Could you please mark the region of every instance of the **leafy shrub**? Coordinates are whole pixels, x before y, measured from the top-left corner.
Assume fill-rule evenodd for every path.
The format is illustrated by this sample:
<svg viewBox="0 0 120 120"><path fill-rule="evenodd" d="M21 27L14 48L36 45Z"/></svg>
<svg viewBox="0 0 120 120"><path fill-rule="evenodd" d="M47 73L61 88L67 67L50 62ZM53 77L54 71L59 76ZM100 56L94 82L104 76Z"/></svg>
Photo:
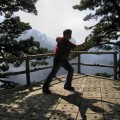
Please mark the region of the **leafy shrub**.
<svg viewBox="0 0 120 120"><path fill-rule="evenodd" d="M110 77L110 75L106 73L97 73L94 75L106 77Z"/></svg>

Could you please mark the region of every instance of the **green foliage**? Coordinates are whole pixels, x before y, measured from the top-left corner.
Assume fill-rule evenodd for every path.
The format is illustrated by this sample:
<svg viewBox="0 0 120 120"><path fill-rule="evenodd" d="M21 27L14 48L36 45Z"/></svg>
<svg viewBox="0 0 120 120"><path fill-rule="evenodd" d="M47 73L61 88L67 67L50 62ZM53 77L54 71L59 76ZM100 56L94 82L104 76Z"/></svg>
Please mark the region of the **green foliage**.
<svg viewBox="0 0 120 120"><path fill-rule="evenodd" d="M20 17L16 16L17 17L13 16L13 13L18 11L20 10L24 11L28 13L33 13L31 14L37 15L37 11L35 7L35 2L36 4L37 0L1 0L0 3L0 15L4 16L5 20L4 21L0 23L0 56L3 58L19 57L28 55L37 54L43 54L49 51L45 48L41 48L41 47L39 42L35 41L33 37L27 38L29 39L22 40L22 39L18 41L17 38L22 34L26 33L27 30L31 29L31 26L27 23L21 22ZM1 67L1 70L5 71L9 69L9 63L10 63L15 67L16 67L20 66L23 61L12 61L8 63L1 64L0 69ZM45 58L42 58L38 60L45 60ZM42 63L43 65L43 62Z"/></svg>
<svg viewBox="0 0 120 120"><path fill-rule="evenodd" d="M93 19L98 20L98 21L94 26L86 27L84 28L87 29L91 29L92 31L90 35L88 37L92 44L90 45L94 46L106 44L112 44L111 41L112 40L118 40L120 36L120 1L118 0L81 0L79 5L72 6L74 7L72 8L77 9L81 11L89 9L91 13L84 17L84 20L87 21ZM115 43L114 45L116 45Z"/></svg>
<svg viewBox="0 0 120 120"><path fill-rule="evenodd" d="M0 64L0 69L3 71L7 71L9 69L9 65L5 63L4 62L1 66Z"/></svg>
<svg viewBox="0 0 120 120"><path fill-rule="evenodd" d="M113 48L111 46L107 45L102 45L102 49L107 50L111 50Z"/></svg>
<svg viewBox="0 0 120 120"><path fill-rule="evenodd" d="M48 65L48 62L44 61L46 60L37 61L39 60L33 62L32 60L31 65L33 67L35 67L41 65Z"/></svg>
<svg viewBox="0 0 120 120"><path fill-rule="evenodd" d="M7 15L5 16L12 15L14 11L15 12L16 12L20 10L24 11L28 13L32 13L36 15L37 15L37 11L35 5L35 3L39 0L0 0L0 14L3 15Z"/></svg>
<svg viewBox="0 0 120 120"><path fill-rule="evenodd" d="M22 63L24 61L17 60L12 63L14 67L19 67Z"/></svg>
<svg viewBox="0 0 120 120"><path fill-rule="evenodd" d="M109 77L110 77L110 75L106 73L96 73L97 76Z"/></svg>

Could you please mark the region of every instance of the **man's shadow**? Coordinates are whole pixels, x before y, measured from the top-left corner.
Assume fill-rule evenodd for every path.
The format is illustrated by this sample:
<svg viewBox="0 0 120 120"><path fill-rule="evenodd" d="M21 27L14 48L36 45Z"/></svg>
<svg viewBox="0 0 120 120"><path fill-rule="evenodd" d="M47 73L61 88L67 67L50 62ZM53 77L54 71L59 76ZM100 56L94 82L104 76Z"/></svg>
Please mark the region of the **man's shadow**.
<svg viewBox="0 0 120 120"><path fill-rule="evenodd" d="M73 91L72 94L70 94L67 96L62 95L55 93L52 94L56 95L62 99L70 103L71 104L72 104L78 107L79 109L79 113L81 114L82 120L87 120L86 113L88 108L89 108L94 112L99 113L103 113L104 110L103 109L99 107L94 105L94 103L101 102L101 100L99 99L90 99L84 98L82 97L82 93L80 93L77 91ZM105 100L104 102L106 102Z"/></svg>

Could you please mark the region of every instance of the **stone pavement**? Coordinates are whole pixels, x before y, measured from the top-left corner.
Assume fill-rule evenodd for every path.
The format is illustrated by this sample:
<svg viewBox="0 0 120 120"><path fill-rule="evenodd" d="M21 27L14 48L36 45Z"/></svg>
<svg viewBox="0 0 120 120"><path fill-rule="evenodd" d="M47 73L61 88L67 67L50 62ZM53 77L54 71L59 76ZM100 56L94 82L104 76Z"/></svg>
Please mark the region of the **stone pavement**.
<svg viewBox="0 0 120 120"><path fill-rule="evenodd" d="M52 94L48 95L43 94L41 89L42 85L42 83L37 83L33 85L34 86L28 88L24 87L20 87L13 89L5 91L1 91L0 94L0 120L120 120L120 81L104 78L92 76L76 74L74 74L73 85L75 87L75 91L71 92L63 89L64 83L66 76L66 75L61 76L57 76L60 78L54 78L53 82L51 84L50 89L52 90Z"/></svg>

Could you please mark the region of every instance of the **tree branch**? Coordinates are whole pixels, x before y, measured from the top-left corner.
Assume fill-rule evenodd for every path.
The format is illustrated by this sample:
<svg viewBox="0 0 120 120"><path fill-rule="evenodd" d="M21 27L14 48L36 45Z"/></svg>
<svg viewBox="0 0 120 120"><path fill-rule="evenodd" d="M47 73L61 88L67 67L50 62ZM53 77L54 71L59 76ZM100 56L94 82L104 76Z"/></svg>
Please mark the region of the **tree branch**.
<svg viewBox="0 0 120 120"><path fill-rule="evenodd" d="M118 13L119 19L119 28L120 26L120 8L117 4L115 0L110 0L111 2L112 4L113 2L114 7Z"/></svg>
<svg viewBox="0 0 120 120"><path fill-rule="evenodd" d="M107 42L98 44L97 45L109 44L110 44L114 45L119 46L117 43L111 42Z"/></svg>

